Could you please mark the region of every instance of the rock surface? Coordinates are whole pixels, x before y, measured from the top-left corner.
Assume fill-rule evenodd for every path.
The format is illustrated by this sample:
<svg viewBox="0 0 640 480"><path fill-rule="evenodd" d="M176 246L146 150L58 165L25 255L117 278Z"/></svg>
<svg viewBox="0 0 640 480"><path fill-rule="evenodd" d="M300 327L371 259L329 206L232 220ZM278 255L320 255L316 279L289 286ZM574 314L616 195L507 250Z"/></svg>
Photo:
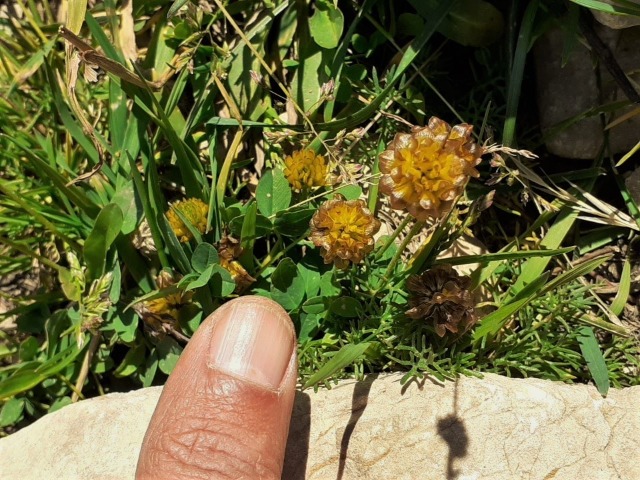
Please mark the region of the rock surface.
<svg viewBox="0 0 640 480"><path fill-rule="evenodd" d="M539 380L519 380L487 374L484 379L464 378L443 384L431 380L400 386L400 375L387 375L361 382L346 381L329 391L297 394L283 478L288 480L317 479L435 479L482 480L555 479L569 480L640 479L640 463L636 460L640 443L640 387L612 391L603 399L592 386L572 386ZM140 443L162 388L156 387L123 394L113 394L71 405L0 441L0 476L3 480L92 479L133 479Z"/></svg>
<svg viewBox="0 0 640 480"><path fill-rule="evenodd" d="M593 68L595 64L589 49L577 42L569 53L565 51L566 35L557 28L548 32L537 41L534 50L536 73L538 110L546 146L550 153L564 158L581 159L594 159L600 152L605 136L598 110L599 106L613 103L627 100L604 66ZM622 69L635 83L639 77L637 67L640 62L640 51L637 47L640 40L640 26L619 31L603 27L597 30L599 37L609 48ZM639 140L640 116L636 115L616 125L608 131L611 150L613 154L627 153ZM618 108L616 114L619 118L637 107ZM607 123L615 119L608 115Z"/></svg>
<svg viewBox="0 0 640 480"><path fill-rule="evenodd" d="M627 28L640 25L640 18L636 16L611 14L600 11L596 9L591 9L592 12L597 21L610 28L619 29ZM614 4L613 0L601 0L610 5ZM634 3L640 5L640 1L636 0L630 0Z"/></svg>

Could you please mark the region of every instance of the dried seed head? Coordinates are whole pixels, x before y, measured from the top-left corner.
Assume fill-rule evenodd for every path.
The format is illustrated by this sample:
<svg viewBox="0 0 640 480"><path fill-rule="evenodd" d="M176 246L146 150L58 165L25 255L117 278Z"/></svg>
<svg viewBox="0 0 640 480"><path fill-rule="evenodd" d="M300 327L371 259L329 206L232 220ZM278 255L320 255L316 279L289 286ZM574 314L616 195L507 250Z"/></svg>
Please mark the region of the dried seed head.
<svg viewBox="0 0 640 480"><path fill-rule="evenodd" d="M350 262L359 263L365 255L372 251L374 246L374 234L380 229L380 222L371 214L363 200L354 200L346 201L342 196L338 198L323 203L313 217L311 221L311 239L316 246L322 249L321 253L326 263L334 262L338 268L346 268Z"/></svg>
<svg viewBox="0 0 640 480"><path fill-rule="evenodd" d="M432 321L436 332L441 338L447 330L453 333L464 332L474 325L477 319L474 309L474 304L471 294L468 289L470 284L470 278L466 276L461 276L450 266L438 266L419 275L412 275L407 282L407 287L410 293L409 302L410 309L405 314L411 318Z"/></svg>
<svg viewBox="0 0 640 480"><path fill-rule="evenodd" d="M189 230L177 214L176 211L178 211L192 224L195 229L201 233L205 233L207 224L208 206L202 200L195 198L191 198L174 203L166 214L167 218L172 229L180 242L188 242L193 236Z"/></svg>
<svg viewBox="0 0 640 480"><path fill-rule="evenodd" d="M135 232L132 241L133 246L142 253L145 257L149 258L154 255L157 251L152 235L151 229L146 218L141 223Z"/></svg>
<svg viewBox="0 0 640 480"><path fill-rule="evenodd" d="M431 117L427 127L415 127L411 133L398 133L387 150L380 155L380 169L383 175L380 181L380 191L389 196L391 207L400 210L406 210L419 220L442 217L451 209L455 200L463 191L470 177L478 177L479 173L474 167L480 162L483 149L471 139L472 126L465 124L451 126L437 117Z"/></svg>
<svg viewBox="0 0 640 480"><path fill-rule="evenodd" d="M318 187L326 185L328 170L328 166L324 157L320 155L316 155L312 150L305 149L296 151L292 155L285 157L284 162L285 166L284 170L284 174L287 180L295 191L300 191L307 188Z"/></svg>
<svg viewBox="0 0 640 480"><path fill-rule="evenodd" d="M163 297L145 301L136 304L133 308L143 320L145 325L150 333L156 336L163 336L168 333L174 334L181 331L179 323L181 309L192 302L193 292L184 292L179 290ZM181 280L179 275L174 275L164 269L156 278L156 287L161 290L169 287Z"/></svg>
<svg viewBox="0 0 640 480"><path fill-rule="evenodd" d="M228 271L236 283L236 291L240 293L256 281L236 259L241 255L243 250L238 240L230 236L224 236L220 241L218 252L219 256L220 265Z"/></svg>

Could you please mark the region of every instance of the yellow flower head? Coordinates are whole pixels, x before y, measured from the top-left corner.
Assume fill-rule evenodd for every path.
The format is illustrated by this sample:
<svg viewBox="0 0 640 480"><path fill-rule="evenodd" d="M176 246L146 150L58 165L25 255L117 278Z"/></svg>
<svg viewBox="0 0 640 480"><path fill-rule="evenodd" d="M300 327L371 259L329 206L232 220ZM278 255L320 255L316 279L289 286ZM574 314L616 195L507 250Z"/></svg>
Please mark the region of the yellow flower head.
<svg viewBox="0 0 640 480"><path fill-rule="evenodd" d="M208 211L208 207L202 200L195 198L191 198L174 203L166 214L171 227L180 242L188 242L192 237L191 233L177 214L176 211L179 211L200 233L204 233L206 229Z"/></svg>
<svg viewBox="0 0 640 480"><path fill-rule="evenodd" d="M292 155L288 156L284 159L285 168L284 169L284 174L287 180L296 192L308 188L325 186L328 172L328 166L324 157L320 155L316 155L313 151L306 149L295 151Z"/></svg>
<svg viewBox="0 0 640 480"><path fill-rule="evenodd" d="M193 291L185 292L178 290L163 297L145 301L133 306L145 323L153 332L167 332L172 329L179 330L180 311L184 307L192 302ZM157 289L165 289L177 283L180 279L179 275L174 275L166 271L161 271L156 280Z"/></svg>
<svg viewBox="0 0 640 480"><path fill-rule="evenodd" d="M471 138L473 126L466 124L451 126L437 117L431 117L426 127L415 127L410 134L402 133L397 134L387 150L380 155L380 169L383 175L380 181L380 191L389 196L391 207L400 210L406 210L419 220L425 220L431 217L439 218L447 213L452 207L455 200L463 191L470 177L479 177L478 171L474 167L481 161L482 149Z"/></svg>
<svg viewBox="0 0 640 480"><path fill-rule="evenodd" d="M346 268L350 262L359 263L374 247L373 235L378 232L381 223L371 214L363 200L353 200L347 201L342 198L337 198L323 203L311 220L311 239L316 246L322 249L321 253L326 263L334 262L338 268Z"/></svg>
<svg viewBox="0 0 640 480"><path fill-rule="evenodd" d="M179 319L179 312L183 305L191 302L191 293L178 292L162 297L144 302L144 306L151 315L160 320L170 323Z"/></svg>

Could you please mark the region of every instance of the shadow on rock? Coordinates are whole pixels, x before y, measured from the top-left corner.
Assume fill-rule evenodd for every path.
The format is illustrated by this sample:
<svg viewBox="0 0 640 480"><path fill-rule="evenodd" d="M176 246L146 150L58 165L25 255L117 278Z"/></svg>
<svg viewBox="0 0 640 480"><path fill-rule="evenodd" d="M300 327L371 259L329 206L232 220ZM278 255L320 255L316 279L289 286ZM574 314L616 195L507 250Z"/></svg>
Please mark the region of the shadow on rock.
<svg viewBox="0 0 640 480"><path fill-rule="evenodd" d="M289 435L285 455L282 478L289 480L305 480L309 449L311 418L311 404L309 395L305 393L297 391L296 394L289 431Z"/></svg>
<svg viewBox="0 0 640 480"><path fill-rule="evenodd" d="M343 478L350 440L356 425L365 410L368 403L369 395L372 385L378 376L378 374L367 376L364 381L357 382L354 388L352 399L352 411L348 422L343 433L340 445L340 453L337 480L341 480Z"/></svg>
<svg viewBox="0 0 640 480"><path fill-rule="evenodd" d="M447 480L456 480L461 473L454 468L455 459L464 458L467 454L469 443L469 438L463 420L457 414L458 392L458 383L456 380L454 395L454 404L452 413L438 420L437 425L437 431L440 436L447 444L449 449L446 476Z"/></svg>

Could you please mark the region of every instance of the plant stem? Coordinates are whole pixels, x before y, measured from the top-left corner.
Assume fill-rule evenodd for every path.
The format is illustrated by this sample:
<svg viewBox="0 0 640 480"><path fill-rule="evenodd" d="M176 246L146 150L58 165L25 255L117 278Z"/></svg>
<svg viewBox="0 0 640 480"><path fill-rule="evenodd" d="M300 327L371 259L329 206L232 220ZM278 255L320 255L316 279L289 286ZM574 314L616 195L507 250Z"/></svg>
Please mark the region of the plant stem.
<svg viewBox="0 0 640 480"><path fill-rule="evenodd" d="M101 337L100 333L96 333L98 334L93 335L87 352L85 355L75 387L74 393L72 394L71 401L74 403L78 401L79 397L88 374L92 359L97 350L99 346Z"/></svg>
<svg viewBox="0 0 640 480"><path fill-rule="evenodd" d="M375 259L378 260L396 239L399 235L414 218L410 216L407 216L394 231L389 237L383 246L376 254Z"/></svg>
<svg viewBox="0 0 640 480"><path fill-rule="evenodd" d="M384 285L389 282L389 278L402 255L409 243L418 232L424 227L425 223L424 221L417 221L403 240L396 253L389 264L381 280L380 285ZM377 288L375 294L378 290Z"/></svg>
<svg viewBox="0 0 640 480"><path fill-rule="evenodd" d="M264 270L272 264L278 259L284 255L290 250L299 244L303 240L307 237L306 231L303 235L298 238L293 242L283 249L275 254L272 252L267 256L260 266L255 276L256 278L260 276Z"/></svg>

